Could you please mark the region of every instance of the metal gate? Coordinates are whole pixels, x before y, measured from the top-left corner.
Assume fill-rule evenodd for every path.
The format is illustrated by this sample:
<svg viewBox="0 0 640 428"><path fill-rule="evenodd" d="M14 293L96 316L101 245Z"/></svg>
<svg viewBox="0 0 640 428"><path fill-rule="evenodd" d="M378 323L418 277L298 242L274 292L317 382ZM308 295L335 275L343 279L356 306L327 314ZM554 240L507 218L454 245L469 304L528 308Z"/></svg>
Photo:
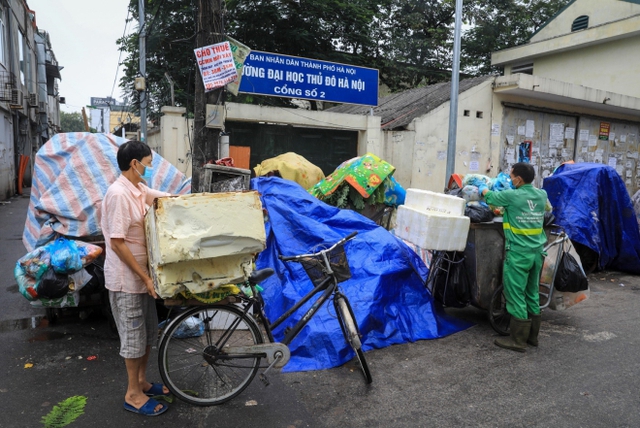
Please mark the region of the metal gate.
<svg viewBox="0 0 640 428"><path fill-rule="evenodd" d="M226 122L226 132L230 133L230 145L235 146L241 146L250 147L250 164L252 168L264 160L288 152L295 152L322 169L325 175L332 173L338 165L344 161L357 156L358 133L354 131L349 131L309 128L302 128L285 125L273 125L243 122Z"/></svg>

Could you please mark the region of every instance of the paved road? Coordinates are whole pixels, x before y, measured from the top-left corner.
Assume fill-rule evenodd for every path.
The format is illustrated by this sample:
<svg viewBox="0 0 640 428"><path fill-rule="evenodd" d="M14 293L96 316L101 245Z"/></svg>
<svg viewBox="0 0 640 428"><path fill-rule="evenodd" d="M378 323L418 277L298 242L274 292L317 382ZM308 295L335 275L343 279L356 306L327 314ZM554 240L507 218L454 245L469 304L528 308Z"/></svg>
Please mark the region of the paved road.
<svg viewBox="0 0 640 428"><path fill-rule="evenodd" d="M117 336L98 312L82 321L77 311L67 311L57 324L52 326L19 295L12 274L14 261L25 252L19 240L26 211L26 199L14 199L10 205L0 205L0 303L0 427L42 427L40 420L54 405L71 396L82 395L88 398L85 413L69 426L82 427L131 426L250 427L552 427L640 427L640 396L637 384L640 371L638 321L640 314L640 278L613 272L599 272L590 276L591 298L565 311L544 311L539 348L522 355L501 349L492 344L495 335L486 321L484 312L471 307L449 311L452 315L475 322L476 326L447 338L395 346L368 352L367 356L374 378L372 386L365 385L360 374L352 364L330 370L313 372L273 374L269 388L256 381L238 398L222 406L199 408L175 401L165 415L151 419L125 412L122 407L126 379L123 364L118 354ZM155 360L149 373L152 380L159 379Z"/></svg>

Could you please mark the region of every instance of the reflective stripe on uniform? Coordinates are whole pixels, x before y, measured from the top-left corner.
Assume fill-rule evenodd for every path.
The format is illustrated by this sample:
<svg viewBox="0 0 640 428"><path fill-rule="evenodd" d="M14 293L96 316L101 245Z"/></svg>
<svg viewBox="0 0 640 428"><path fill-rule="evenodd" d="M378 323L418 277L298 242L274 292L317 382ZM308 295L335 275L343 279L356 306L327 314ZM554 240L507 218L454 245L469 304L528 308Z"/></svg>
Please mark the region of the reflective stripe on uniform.
<svg viewBox="0 0 640 428"><path fill-rule="evenodd" d="M538 235L543 233L543 229L541 228L529 229L521 229L513 227L508 223L503 223L503 230L510 230L513 234L522 235Z"/></svg>

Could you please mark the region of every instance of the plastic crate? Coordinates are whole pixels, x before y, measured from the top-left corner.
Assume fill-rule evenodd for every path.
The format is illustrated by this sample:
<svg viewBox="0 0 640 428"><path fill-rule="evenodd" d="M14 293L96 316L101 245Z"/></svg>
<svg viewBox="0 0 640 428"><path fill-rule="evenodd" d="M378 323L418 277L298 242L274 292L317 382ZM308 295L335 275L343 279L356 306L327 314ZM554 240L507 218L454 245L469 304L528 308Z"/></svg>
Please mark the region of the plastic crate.
<svg viewBox="0 0 640 428"><path fill-rule="evenodd" d="M215 193L224 192L236 192L250 189L250 179L251 171L246 169L236 168L211 164L204 165L203 192Z"/></svg>

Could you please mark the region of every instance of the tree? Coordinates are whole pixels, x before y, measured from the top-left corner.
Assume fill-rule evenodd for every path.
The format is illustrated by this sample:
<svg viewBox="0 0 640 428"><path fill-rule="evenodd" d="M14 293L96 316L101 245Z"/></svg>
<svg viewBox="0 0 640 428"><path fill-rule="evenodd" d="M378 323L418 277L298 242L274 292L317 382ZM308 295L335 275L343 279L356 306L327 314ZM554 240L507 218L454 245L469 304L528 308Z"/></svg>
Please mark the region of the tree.
<svg viewBox="0 0 640 428"><path fill-rule="evenodd" d="M481 75L500 72L500 70L491 66L491 53L503 49L520 45L528 41L530 37L561 9L568 4L570 0L482 0L477 6L473 13L472 26L465 33L462 44L461 69L472 75Z"/></svg>
<svg viewBox="0 0 640 428"><path fill-rule="evenodd" d="M225 0L224 5L225 33L257 50L376 68L380 70L380 80L393 91L449 80L451 74L455 0ZM197 5L196 0L147 0L147 84L150 118L158 117L160 107L170 102L169 85L163 74L168 73L175 82L176 105L186 107L188 112L193 113L196 67L194 54ZM463 0L463 17L469 28L463 36L461 68L467 74L480 75L498 71L490 66L490 55L493 51L523 43L569 0ZM128 54L124 62L126 72L120 83L137 111L137 93L132 86L138 71L138 37L135 33L118 40L118 46ZM230 100L257 104L266 101L273 105L291 105L288 99L241 94ZM137 0L130 0L131 20L137 20Z"/></svg>
<svg viewBox="0 0 640 428"><path fill-rule="evenodd" d="M62 111L60 113L60 126L63 132L85 132L84 122L81 114L77 112L69 113Z"/></svg>

